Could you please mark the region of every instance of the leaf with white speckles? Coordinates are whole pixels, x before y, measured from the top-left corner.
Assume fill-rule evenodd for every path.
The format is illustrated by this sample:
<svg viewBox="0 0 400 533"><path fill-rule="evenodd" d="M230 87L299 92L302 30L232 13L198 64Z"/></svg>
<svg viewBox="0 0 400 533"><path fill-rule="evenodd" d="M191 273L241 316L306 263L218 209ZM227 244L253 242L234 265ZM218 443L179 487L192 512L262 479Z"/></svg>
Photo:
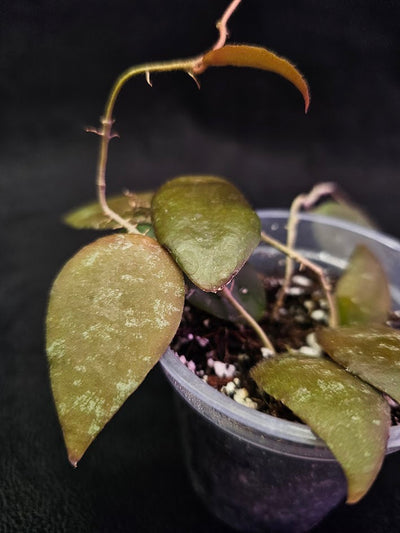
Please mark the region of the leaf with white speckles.
<svg viewBox="0 0 400 533"><path fill-rule="evenodd" d="M128 193L123 195L111 196L107 201L110 208L131 224L151 224L151 201L153 194L152 192L141 192L139 193ZM65 215L63 219L66 224L76 229L114 230L123 228L121 225L104 214L98 201L94 201L77 208Z"/></svg>
<svg viewBox="0 0 400 533"><path fill-rule="evenodd" d="M352 373L386 393L400 403L400 332L389 327L377 325L370 326L358 326L335 328L323 328L317 332L318 341L325 351L336 361Z"/></svg>
<svg viewBox="0 0 400 533"><path fill-rule="evenodd" d="M372 252L364 245L358 245L350 257L348 265L338 282L335 291L340 324L344 325L378 323L382 323L387 319L391 306L391 298L388 280L383 268L380 262Z"/></svg>
<svg viewBox="0 0 400 533"><path fill-rule="evenodd" d="M381 394L369 385L347 372L335 363L326 359L318 359L301 356L282 355L263 361L252 370L251 374L260 388L286 405L306 423L318 435L322 438L340 463L347 478L348 490L347 503L355 503L363 497L374 481L383 462L390 425L390 407Z"/></svg>
<svg viewBox="0 0 400 533"><path fill-rule="evenodd" d="M243 196L232 184L221 178L210 176L184 176L169 181L156 192L152 204L154 229L159 242L168 248L176 261L192 282L203 290L214 292L226 285L241 268L260 241L260 221Z"/></svg>
<svg viewBox="0 0 400 533"><path fill-rule="evenodd" d="M100 239L80 250L63 268L54 282L50 296L47 319L47 349L53 393L70 460L75 465L93 440L129 396L140 384L150 370L163 354L175 333L181 318L184 300L184 285L182 273L167 252L153 239L141 235L115 234Z"/></svg>

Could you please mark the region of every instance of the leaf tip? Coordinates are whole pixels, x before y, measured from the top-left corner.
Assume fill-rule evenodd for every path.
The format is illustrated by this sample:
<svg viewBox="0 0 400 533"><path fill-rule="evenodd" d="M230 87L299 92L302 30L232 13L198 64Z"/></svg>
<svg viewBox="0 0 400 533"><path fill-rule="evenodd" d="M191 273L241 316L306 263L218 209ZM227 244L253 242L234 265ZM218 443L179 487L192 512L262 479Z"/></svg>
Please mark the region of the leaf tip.
<svg viewBox="0 0 400 533"><path fill-rule="evenodd" d="M76 469L78 465L78 461L79 461L81 457L77 457L73 454L69 454L68 457L68 459L71 465Z"/></svg>

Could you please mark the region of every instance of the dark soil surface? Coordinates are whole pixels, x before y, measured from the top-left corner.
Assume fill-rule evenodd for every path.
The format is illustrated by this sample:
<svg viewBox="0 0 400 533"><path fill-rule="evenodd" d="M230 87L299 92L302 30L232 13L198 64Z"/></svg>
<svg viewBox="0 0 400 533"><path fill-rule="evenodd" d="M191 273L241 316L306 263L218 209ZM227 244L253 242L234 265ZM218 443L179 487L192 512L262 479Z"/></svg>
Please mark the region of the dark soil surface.
<svg viewBox="0 0 400 533"><path fill-rule="evenodd" d="M188 304L185 307L181 324L171 346L177 353L183 363L211 386L244 405L289 420L300 420L280 402L259 390L249 375L249 370L265 357L270 355L262 346L255 332L245 324L235 324L215 317ZM314 357L324 356L315 340L314 332L320 327L327 325L329 319L327 302L317 280L308 273L301 272L295 275L283 306L277 315L274 308L277 293L283 280L268 277L264 279L267 302L267 310L260 323L278 353L295 350ZM400 329L400 312L393 312L387 321L388 325ZM392 424L397 425L400 421L400 408L391 400L392 412Z"/></svg>

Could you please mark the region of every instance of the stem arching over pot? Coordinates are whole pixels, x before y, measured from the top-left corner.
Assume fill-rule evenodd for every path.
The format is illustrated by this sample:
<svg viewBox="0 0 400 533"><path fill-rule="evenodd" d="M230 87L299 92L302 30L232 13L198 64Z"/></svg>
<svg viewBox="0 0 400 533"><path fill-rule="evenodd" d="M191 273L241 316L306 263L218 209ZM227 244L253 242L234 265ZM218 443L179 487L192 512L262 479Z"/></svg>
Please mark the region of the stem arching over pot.
<svg viewBox="0 0 400 533"><path fill-rule="evenodd" d="M303 96L307 112L310 98L306 81L291 63L268 50L250 45L225 45L227 22L240 2L235 0L228 7L219 24L220 37L212 50L190 59L145 64L127 69L114 83L107 101L99 130L90 129L101 136L97 175L98 207L88 206L69 215L67 221L76 227L108 228L126 231L101 238L81 250L64 266L54 283L50 296L47 320L47 348L53 392L71 463L76 465L89 445L127 398L139 385L167 348L178 327L184 303L185 275L192 282L201 302L212 312L216 299L225 301L227 317L236 316L251 327L269 353L275 352L274 344L260 325L253 311L255 298L246 304L234 295L234 284L247 260L261 239L317 275L328 302L332 335L338 335L337 326L341 319L330 281L322 268L295 250L293 222L288 246L261 232L259 219L242 194L227 180L213 176L182 176L167 182L154 193L134 194L106 200L106 173L109 142L116 134L112 131L114 107L123 86L133 77L144 74L149 82L151 73L182 71L196 78L212 67L229 66L251 67L278 73L296 86ZM359 378L351 376L331 360L328 365L338 384L333 392L340 393L341 375L346 383L349 400L356 403L365 394L369 398L350 414L361 419L359 436L349 435L355 442L371 435L372 428L380 434L366 451L372 458L361 479L352 455L342 453L343 442L326 437L326 441L341 463L349 480L349 502L359 499L370 486L382 462L388 428L388 408L380 393L365 384L371 374L368 368ZM330 380L315 388L319 371L324 371L324 363L318 364L317 372L309 371L311 365L304 364L291 353L264 361L252 373L259 386L283 401L289 396L288 405L324 437L326 425L320 424L320 416L328 417L328 427L338 419L328 416L335 404L328 392ZM353 292L362 276L355 274L356 283L343 284L340 299L348 298L357 307L357 295L363 293L363 285ZM363 301L362 315L365 325L388 314L386 297L379 314L372 315L371 303ZM309 407L299 392L303 378L311 382L306 397L315 396L321 406L320 410ZM296 374L298 381L292 380L290 390L282 389L282 368ZM381 286L387 287L384 272L375 267L374 273L368 263L368 276L379 277ZM287 288L291 272L290 267L282 290ZM370 413L379 423L371 428ZM260 287L254 279L248 286ZM204 299L204 293L212 293L209 299ZM247 276L257 278L247 269ZM295 218L297 207L292 210Z"/></svg>

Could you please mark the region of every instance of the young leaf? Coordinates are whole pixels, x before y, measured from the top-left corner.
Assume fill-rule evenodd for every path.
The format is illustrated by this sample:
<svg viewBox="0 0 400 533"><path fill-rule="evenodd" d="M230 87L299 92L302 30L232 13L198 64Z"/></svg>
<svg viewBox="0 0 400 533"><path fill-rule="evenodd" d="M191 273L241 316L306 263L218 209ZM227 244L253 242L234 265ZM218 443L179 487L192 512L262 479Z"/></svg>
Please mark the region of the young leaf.
<svg viewBox="0 0 400 533"><path fill-rule="evenodd" d="M390 427L390 407L379 392L327 359L282 355L263 361L252 370L251 375L263 390L285 404L306 423L318 435L323 439L341 465L347 478L348 490L347 503L355 503L362 498L371 486L379 471L385 455L385 449Z"/></svg>
<svg viewBox="0 0 400 533"><path fill-rule="evenodd" d="M318 342L327 353L338 363L354 374L390 396L400 403L400 332L389 327L376 325L372 325L335 328L334 329L326 328L320 329L317 333Z"/></svg>
<svg viewBox="0 0 400 533"><path fill-rule="evenodd" d="M204 55L202 62L206 67L228 66L249 67L270 71L279 74L293 84L302 94L305 104L305 112L308 111L310 100L309 88L305 79L292 63L281 57L266 49L260 47L247 45L226 45L225 47L210 51Z"/></svg>
<svg viewBox="0 0 400 533"><path fill-rule="evenodd" d="M158 241L167 247L176 261L192 282L203 290L214 292L226 285L240 269L260 241L260 221L243 196L232 184L221 178L209 176L184 176L172 180L163 185L155 194L152 204L153 224Z"/></svg>
<svg viewBox="0 0 400 533"><path fill-rule="evenodd" d="M111 209L124 218L131 224L144 223L151 224L151 214L150 210L151 206L152 192L142 192L140 193L131 193L124 195L113 196L108 199L108 203ZM66 224L76 229L116 230L121 228L120 224L106 216L103 212L97 200L84 205L66 214L63 219Z"/></svg>
<svg viewBox="0 0 400 533"><path fill-rule="evenodd" d="M329 200L310 210L310 213L320 215L341 219L363 226L367 228L376 229L377 227L369 217L360 208L353 205L334 202L336 201Z"/></svg>
<svg viewBox="0 0 400 533"><path fill-rule="evenodd" d="M71 463L75 465L96 436L129 396L139 385L164 352L176 331L182 314L184 298L184 286L182 274L167 252L154 240L141 235L115 234L100 239L82 249L64 266L54 283L50 296L47 320L47 349L53 394Z"/></svg>
<svg viewBox="0 0 400 533"><path fill-rule="evenodd" d="M232 281L232 292L233 296L256 321L260 320L266 309L266 300L264 286L262 281L254 267L247 262ZM233 322L241 321L242 317L238 311L221 295L203 291L192 284L186 297L187 301L196 307L205 311L219 318Z"/></svg>
<svg viewBox="0 0 400 533"><path fill-rule="evenodd" d="M347 267L337 284L335 291L340 323L342 325L378 323L382 323L387 319L391 306L391 298L388 280L381 264L374 254L365 245L358 245L351 256Z"/></svg>

